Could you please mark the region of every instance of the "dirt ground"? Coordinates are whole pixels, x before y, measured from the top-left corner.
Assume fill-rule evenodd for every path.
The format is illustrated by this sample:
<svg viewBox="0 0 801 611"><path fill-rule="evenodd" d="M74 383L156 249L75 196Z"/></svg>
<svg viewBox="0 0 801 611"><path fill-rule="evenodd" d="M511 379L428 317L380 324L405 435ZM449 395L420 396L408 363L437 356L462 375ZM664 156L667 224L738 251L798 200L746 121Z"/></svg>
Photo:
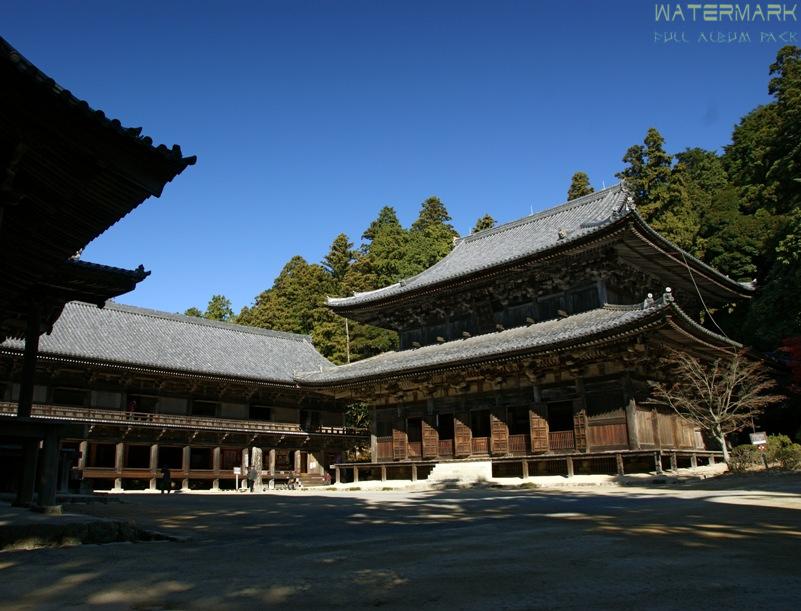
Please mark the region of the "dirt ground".
<svg viewBox="0 0 801 611"><path fill-rule="evenodd" d="M185 540L6 552L0 555L0 609L42 608L226 609L280 607L307 609L383 607L449 609L580 609L797 608L801 581L801 475L759 475L717 478L669 487L589 487L550 489L482 489L415 492L387 491L291 492L256 495L125 495L121 503L68 508L106 517L135 519L138 525L177 536Z"/></svg>

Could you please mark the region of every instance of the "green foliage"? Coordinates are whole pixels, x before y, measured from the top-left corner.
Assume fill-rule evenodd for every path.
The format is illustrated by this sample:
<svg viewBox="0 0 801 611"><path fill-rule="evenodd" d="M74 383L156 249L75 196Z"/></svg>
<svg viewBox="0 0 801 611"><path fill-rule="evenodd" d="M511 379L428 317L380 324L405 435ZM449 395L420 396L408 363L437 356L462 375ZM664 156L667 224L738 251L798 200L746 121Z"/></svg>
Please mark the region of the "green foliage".
<svg viewBox="0 0 801 611"><path fill-rule="evenodd" d="M801 445L794 443L787 447L781 449L777 457L781 468L791 470L796 470L801 469Z"/></svg>
<svg viewBox="0 0 801 611"><path fill-rule="evenodd" d="M753 469L761 464L761 454L757 447L750 444L745 444L733 448L730 454L729 467L733 472L743 472Z"/></svg>
<svg viewBox="0 0 801 611"><path fill-rule="evenodd" d="M235 322L230 300L222 295L213 295L207 305L205 312L195 307L188 308L184 313L185 316L190 316L208 319L210 320L227 321Z"/></svg>
<svg viewBox="0 0 801 611"><path fill-rule="evenodd" d="M213 295L208 304L203 317L210 320L227 321L232 318L233 312L230 300L222 295Z"/></svg>
<svg viewBox="0 0 801 611"><path fill-rule="evenodd" d="M573 174L567 196L568 201L593 193L594 190L590 183L589 176L584 172L578 171Z"/></svg>
<svg viewBox="0 0 801 611"><path fill-rule="evenodd" d="M340 233L335 239L330 248L329 252L325 257L323 261L323 266L335 282L341 282L354 259L353 244L344 233Z"/></svg>
<svg viewBox="0 0 801 611"><path fill-rule="evenodd" d="M479 232L484 230L493 228L496 224L495 220L490 214L485 214L477 220L472 230L471 229L471 234Z"/></svg>
<svg viewBox="0 0 801 611"><path fill-rule="evenodd" d="M364 403L359 402L348 405L345 411L345 426L354 428L365 429L369 428L370 424L370 412L368 406Z"/></svg>

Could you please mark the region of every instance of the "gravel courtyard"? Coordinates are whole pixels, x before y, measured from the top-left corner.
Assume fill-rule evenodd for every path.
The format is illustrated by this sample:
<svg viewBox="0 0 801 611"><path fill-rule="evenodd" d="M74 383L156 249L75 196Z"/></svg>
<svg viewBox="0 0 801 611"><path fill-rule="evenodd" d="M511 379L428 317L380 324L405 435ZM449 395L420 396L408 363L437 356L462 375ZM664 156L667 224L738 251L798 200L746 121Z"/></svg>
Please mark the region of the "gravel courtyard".
<svg viewBox="0 0 801 611"><path fill-rule="evenodd" d="M250 495L124 495L122 503L69 507L69 511L134 520L143 527L174 535L185 540L6 552L0 555L0 609L47 608L224 609L278 607L315 609L364 607L454 609L721 608L796 609L801 582L801 476L779 475L760 477L728 477L671 487L594 487L563 489L484 489L417 492L387 491L317 492L307 491Z"/></svg>

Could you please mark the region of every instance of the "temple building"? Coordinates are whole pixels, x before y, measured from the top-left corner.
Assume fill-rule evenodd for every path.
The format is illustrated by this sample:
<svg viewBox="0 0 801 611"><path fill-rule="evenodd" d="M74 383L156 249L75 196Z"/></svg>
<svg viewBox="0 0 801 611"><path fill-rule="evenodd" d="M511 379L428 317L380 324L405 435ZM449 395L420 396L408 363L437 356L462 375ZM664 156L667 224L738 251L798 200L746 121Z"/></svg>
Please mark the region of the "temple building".
<svg viewBox="0 0 801 611"><path fill-rule="evenodd" d="M69 302L50 333L41 338L33 395L32 417L73 424L72 430L62 435L59 486L61 490L155 490L161 468L168 467L176 486L185 489L234 488L238 473L244 475L251 465L256 467L260 480L288 478L297 473L307 484L324 482L324 466L341 460L345 451L366 438L363 433L343 428L343 406L330 398L296 388L294 373L333 366L313 348L309 337L148 310L109 302L101 309L85 302ZM11 339L0 345L0 415L15 415L20 391L19 379L24 351L23 342Z"/></svg>
<svg viewBox="0 0 801 611"><path fill-rule="evenodd" d="M68 301L81 300L101 307L107 300L129 292L149 274L142 268L127 270L81 261L78 255L87 244L151 196L160 197L166 184L195 162L195 156L184 157L179 146L157 146L137 128L126 128L65 90L27 60L5 40L0 37L0 257L0 339L24 339L24 353L16 375L20 388L14 416L0 421L0 445L5 453L11 453L22 472L14 478L18 504L28 506L35 500L45 510L60 511L55 501L60 440L75 431L64 421L31 416L39 336L51 330Z"/></svg>
<svg viewBox="0 0 801 611"><path fill-rule="evenodd" d="M491 476L540 474L609 473L688 466L716 459L716 448L708 447L700 431L668 409L648 403L649 382L665 376L659 360L669 346L711 359L739 348L739 344L698 324L699 313L749 298L753 288L727 278L663 238L642 220L624 187L619 185L461 239L446 257L418 275L382 289L329 300L331 310L350 319L398 331L401 349L350 364L301 374L296 379L302 387L325 393L340 401L368 402L373 414L372 465L339 464L338 475L349 478L435 478L454 471L462 462Z"/></svg>

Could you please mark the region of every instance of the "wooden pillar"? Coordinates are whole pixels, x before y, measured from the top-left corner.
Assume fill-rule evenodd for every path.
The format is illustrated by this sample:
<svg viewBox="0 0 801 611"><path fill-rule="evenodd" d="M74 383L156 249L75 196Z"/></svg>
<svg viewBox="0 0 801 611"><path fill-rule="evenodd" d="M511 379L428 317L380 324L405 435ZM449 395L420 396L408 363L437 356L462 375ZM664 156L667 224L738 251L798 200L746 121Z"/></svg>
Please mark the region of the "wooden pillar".
<svg viewBox="0 0 801 611"><path fill-rule="evenodd" d="M618 453L617 452L616 456L617 476L621 476L625 475L623 458L622 454Z"/></svg>
<svg viewBox="0 0 801 611"><path fill-rule="evenodd" d="M268 460L268 467L270 476L272 479L275 475L276 455L276 449L272 447L269 451Z"/></svg>
<svg viewBox="0 0 801 611"><path fill-rule="evenodd" d="M698 467L697 459L697 455L694 453L692 454L691 455L690 460L691 468L695 469L696 468Z"/></svg>
<svg viewBox="0 0 801 611"><path fill-rule="evenodd" d="M354 483L358 483L359 481L359 475L358 468L359 467L355 466L353 468L353 476L354 474L353 481Z"/></svg>
<svg viewBox="0 0 801 611"><path fill-rule="evenodd" d="M671 471L675 472L678 470L677 461L677 455L675 451L670 453L670 459Z"/></svg>
<svg viewBox="0 0 801 611"><path fill-rule="evenodd" d="M33 497L36 485L36 477L40 445L39 439L24 439L22 443L23 455L23 462L20 474L18 491L14 505L20 507L29 507L33 501Z"/></svg>
<svg viewBox="0 0 801 611"><path fill-rule="evenodd" d="M44 512L50 514L62 514L61 507L56 504L56 493L60 444L60 440L57 429L51 426L48 429L45 435L41 471L41 480L38 495L38 505L43 508Z"/></svg>
<svg viewBox="0 0 801 611"><path fill-rule="evenodd" d="M149 468L151 473L151 477L149 481L149 488L152 492L157 490L157 481L159 474L158 458L159 444L152 444L150 447L150 451Z"/></svg>
<svg viewBox="0 0 801 611"><path fill-rule="evenodd" d="M372 407L370 410L371 417L370 422L370 442L371 460L374 464L378 461L377 450L377 431L376 412L376 408Z"/></svg>
<svg viewBox="0 0 801 611"><path fill-rule="evenodd" d="M29 418L31 414L33 398L36 361L39 343L40 319L40 311L37 303L31 302L29 306L26 328L21 385L17 413L18 418ZM26 507L31 506L36 485L37 466L39 454L39 439L26 439L22 441L23 449L23 464L20 472L17 496L14 505Z"/></svg>
<svg viewBox="0 0 801 611"><path fill-rule="evenodd" d="M381 482L385 482L387 478L387 469L385 465L381 465L380 470L381 468Z"/></svg>
<svg viewBox="0 0 801 611"><path fill-rule="evenodd" d="M574 468L573 461L572 457L569 456L565 458L566 462L567 477L573 477L574 475Z"/></svg>
<svg viewBox="0 0 801 611"><path fill-rule="evenodd" d="M340 468L339 466L335 466L335 483L340 485L341 481L341 475Z"/></svg>
<svg viewBox="0 0 801 611"><path fill-rule="evenodd" d="M627 428L628 432L629 446L630 449L640 449L639 434L636 415L636 403L633 397L628 400L625 411Z"/></svg>
<svg viewBox="0 0 801 611"><path fill-rule="evenodd" d="M589 437L589 420L586 407L586 398L583 380L579 377L575 381L577 397L574 401L574 429L575 449L581 451L589 452L591 448Z"/></svg>
<svg viewBox="0 0 801 611"><path fill-rule="evenodd" d="M113 491L119 492L123 491L122 484L122 474L124 466L124 456L125 444L122 442L118 442L115 447L115 464L114 468L116 476L114 482L114 486Z"/></svg>
<svg viewBox="0 0 801 611"><path fill-rule="evenodd" d="M708 465L712 466L712 465L716 464L716 459L714 455L709 455L708 460Z"/></svg>
<svg viewBox="0 0 801 611"><path fill-rule="evenodd" d="M218 446L212 449L212 467L215 477L212 481L212 491L219 491L220 479L219 477L221 468L221 448Z"/></svg>
<svg viewBox="0 0 801 611"><path fill-rule="evenodd" d="M263 456L261 447L252 447L252 464L256 471L256 478L255 482L254 489L262 490L262 480L263 460Z"/></svg>
<svg viewBox="0 0 801 611"><path fill-rule="evenodd" d="M189 482L190 462L191 446L183 446L182 461L182 470L184 476L182 480L182 490L188 491L190 488Z"/></svg>
<svg viewBox="0 0 801 611"><path fill-rule="evenodd" d="M241 468L243 476L246 475L247 470L249 466L249 448L244 448L241 452Z"/></svg>
<svg viewBox="0 0 801 611"><path fill-rule="evenodd" d="M411 473L412 481L415 482L417 481L418 475L417 469L417 465L413 463L411 466Z"/></svg>
<svg viewBox="0 0 801 611"><path fill-rule="evenodd" d="M86 468L88 456L88 441L84 440L79 443L79 450L78 469L82 471Z"/></svg>
<svg viewBox="0 0 801 611"><path fill-rule="evenodd" d="M662 446L660 433L658 423L658 412L655 406L652 410L652 429L654 442L654 446L661 449Z"/></svg>
<svg viewBox="0 0 801 611"><path fill-rule="evenodd" d="M656 474L661 474L663 473L661 461L661 453L659 452L654 452L653 454L654 458L655 470Z"/></svg>
<svg viewBox="0 0 801 611"><path fill-rule="evenodd" d="M300 473L301 467L301 451L295 449L293 459L293 471L296 473Z"/></svg>
<svg viewBox="0 0 801 611"><path fill-rule="evenodd" d="M525 478L524 479L529 477L529 465L527 460L523 460L521 463L522 469L522 478Z"/></svg>
<svg viewBox="0 0 801 611"><path fill-rule="evenodd" d="M34 390L34 381L40 334L40 309L38 303L31 301L28 307L28 316L26 326L22 373L17 416L21 418L29 418L31 415Z"/></svg>

